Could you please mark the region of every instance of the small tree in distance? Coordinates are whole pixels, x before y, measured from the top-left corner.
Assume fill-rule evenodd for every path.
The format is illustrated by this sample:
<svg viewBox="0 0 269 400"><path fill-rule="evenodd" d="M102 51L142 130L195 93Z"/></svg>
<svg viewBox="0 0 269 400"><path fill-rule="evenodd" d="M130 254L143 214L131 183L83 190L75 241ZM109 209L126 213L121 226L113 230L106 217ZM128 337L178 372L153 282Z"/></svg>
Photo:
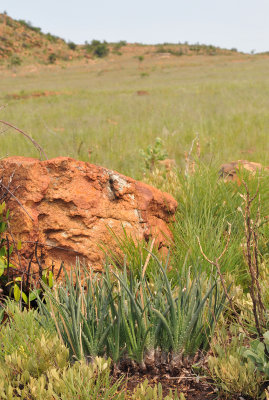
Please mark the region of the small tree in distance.
<svg viewBox="0 0 269 400"><path fill-rule="evenodd" d="M86 41L85 44L85 48L87 52L91 53L95 56L101 58L102 58L108 55L109 51L109 49L106 41L100 42L102 41L96 40L92 40L90 44Z"/></svg>

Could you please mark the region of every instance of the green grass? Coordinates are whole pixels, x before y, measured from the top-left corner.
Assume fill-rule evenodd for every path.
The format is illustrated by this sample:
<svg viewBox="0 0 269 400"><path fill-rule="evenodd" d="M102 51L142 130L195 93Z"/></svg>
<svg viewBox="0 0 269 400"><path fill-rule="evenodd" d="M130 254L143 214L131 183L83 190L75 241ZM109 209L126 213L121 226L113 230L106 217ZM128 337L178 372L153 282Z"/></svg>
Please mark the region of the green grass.
<svg viewBox="0 0 269 400"><path fill-rule="evenodd" d="M89 368L82 364L58 368L57 377L44 370L22 389L19 382L13 380L17 357L21 358L26 371L40 359L40 344L36 337L38 333L48 331L43 344L42 356L54 368L56 353L62 353L62 345L56 337L50 342L51 355L46 340L51 340L55 320L62 338L69 346L69 352L83 359L85 355L104 355L105 349L116 363L125 354L142 365L143 355L149 356L158 343L164 344L177 355L178 349L190 354L199 348L207 349L210 344L212 352L210 374L221 389L234 394L242 393L241 387L256 399L265 377L255 374L254 383L248 381L256 366L250 365L246 374L246 361L240 352L239 345L248 346L249 340L235 323L229 310L220 316L212 346L211 332L205 329L204 323L214 319L210 312L210 295L197 321L192 318L195 304L199 304L210 288L211 279L208 275L212 268L202 256L197 242L197 235L206 254L210 259L215 259L225 247L228 221L232 226L230 245L220 263L228 286L231 281L231 292L250 332L255 331L249 296L249 282L242 250L245 241L243 219L238 207L242 206L243 186L219 179L218 172L220 163L240 159L246 159L268 165L269 98L268 58L252 56L180 57L162 60L155 56L145 56L143 64L133 58L107 59L88 65L53 66L30 72L32 67L19 67L9 71L2 70L1 81L0 104L10 103L1 111L0 118L10 122L31 134L51 157L68 156L88 161L88 150L92 152L90 161L137 178L143 178L144 161L139 150L154 144L156 137L161 137L169 158L174 158L184 172L184 153L198 133L200 138L201 158L196 163L196 173L187 177L181 172L170 171L169 176L163 170L148 172L144 179L172 193L178 200L178 210L173 228L175 245L171 250L168 272L171 284L161 266L157 269L154 255L150 259L145 278L139 280L139 273L148 255L143 242L136 247L134 242L126 237L117 241L125 254L125 263L132 272L119 272L110 280L107 272L101 283L90 281L90 286L95 288L86 299L81 287L75 293L71 287L58 289L67 304L66 308L54 301L53 292L49 297L57 315L46 328L38 326L34 312L22 313L23 319L17 318L15 310L9 305L12 316L12 324L1 328L3 347L0 353L0 379L7 392L12 385L11 399L20 390L41 390L44 377L50 378L57 391L67 390L66 400L69 395L70 382L76 382L76 394L86 398L90 389L84 388L82 381L93 382L88 379ZM261 219L259 250L261 265L261 289L266 310L268 308L268 283L269 227L265 217L269 215L269 174L263 173L260 177ZM39 156L31 144L11 129L2 134L0 156L12 155ZM61 93L53 96L16 100L11 98L11 94L30 94L39 91L55 91ZM251 194L255 193L258 179L243 174L248 183ZM195 284L189 287L184 280L178 282L178 274L189 279L189 270ZM221 337L221 325L224 333L231 327L231 335ZM199 326L208 341L200 341ZM108 388L111 384L107 374L103 384ZM150 95L138 96L137 90L147 91ZM91 323L85 332L83 323L88 319ZM254 218L258 204L255 200L252 212ZM21 377L29 379L22 368ZM121 266L121 260L114 257L114 261ZM234 371L239 372L233 382ZM44 399L45 388L39 398ZM92 340L85 341L86 333ZM87 301L87 318L84 314ZM244 317L250 313L250 321ZM120 290L115 296L115 288ZM114 255L106 249L109 256Z"/></svg>
<svg viewBox="0 0 269 400"><path fill-rule="evenodd" d="M201 142L202 160L209 165L213 159L216 164L237 159L249 159L268 165L269 95L268 59L244 56L228 57L183 57L160 61L157 56L144 59L143 65L139 65L136 59L97 60L96 64L80 65L72 65L66 69L60 67L42 68L36 72L29 72L30 68L18 69L15 77L12 72L3 72L1 82L1 104L9 103L7 108L1 110L0 117L23 129L30 134L43 146L49 157L68 156L88 161L88 149L92 151L91 162L116 170L136 178L141 178L143 161L139 153L139 149L145 149L158 136L163 139L170 158L175 158L179 165L184 162L184 151L189 149L192 139L199 133ZM1 137L1 156L12 155L39 156L32 145L10 130ZM62 92L55 96L15 100L7 100L6 96L23 91L27 93L46 90ZM135 93L139 90L147 90L149 95L139 96ZM141 78L141 72L147 72L149 76ZM241 58L242 62L232 62Z"/></svg>
<svg viewBox="0 0 269 400"><path fill-rule="evenodd" d="M172 252L172 261L175 269L179 269L186 257L188 263L195 266L199 265L203 270L211 271L211 266L202 256L197 237L199 237L203 250L210 260L214 260L223 252L227 239L228 224L231 223L231 238L227 251L221 259L222 272L232 273L235 280L248 287L246 268L246 263L244 259L242 246L245 242L244 221L242 213L244 209L242 196L246 193L243 185L238 186L237 182L226 182L219 178L216 165L209 166L199 165L196 173L187 179L179 174L179 188L177 192L178 207L175 223L172 228L174 235L175 245ZM261 221L259 247L261 259L268 263L269 237L269 227L265 217L269 214L269 184L268 173L264 172L251 177L244 171L240 171L239 176L246 181L252 197L259 186ZM251 216L254 220L259 202L257 198L252 205Z"/></svg>
<svg viewBox="0 0 269 400"><path fill-rule="evenodd" d="M70 64L67 69L60 66L44 67L30 73L32 67L23 67L13 71L3 71L0 105L12 94L29 94L40 91L57 91L59 95L16 100L10 99L8 107L1 110L0 117L23 129L34 137L44 149L49 157L68 156L88 161L88 150L92 151L91 162L110 168L139 179L143 177L144 161L139 150L154 144L156 137L160 137L169 158L173 158L184 171L184 152L189 149L193 139L199 134L201 150L201 169L187 182L183 176L169 184L164 177L165 187L149 178L149 182L171 192L177 197L179 204L176 222L174 228L176 245L173 254L173 266L179 270L188 252L190 264L205 268L210 266L201 256L196 236L200 237L204 250L209 257L216 257L224 245L224 232L227 228L227 222L232 223L232 238L230 247L223 260L223 269L230 272L235 271L242 284L244 276L241 272L245 269L241 248L243 233L242 219L237 209L241 202L237 186L220 183L218 176L218 170L221 163L239 159L248 159L268 165L269 99L268 58L250 56L182 57L164 60L152 55L146 57L141 66L136 59L123 56L119 58L98 60L93 64ZM39 156L33 145L11 129L1 136L0 156L12 155ZM268 214L268 176L262 179L260 188L263 216ZM135 93L139 90L147 91L149 95L139 96ZM251 180L251 187L253 192L257 181ZM269 250L267 240L263 253ZM142 71L149 76L141 78Z"/></svg>

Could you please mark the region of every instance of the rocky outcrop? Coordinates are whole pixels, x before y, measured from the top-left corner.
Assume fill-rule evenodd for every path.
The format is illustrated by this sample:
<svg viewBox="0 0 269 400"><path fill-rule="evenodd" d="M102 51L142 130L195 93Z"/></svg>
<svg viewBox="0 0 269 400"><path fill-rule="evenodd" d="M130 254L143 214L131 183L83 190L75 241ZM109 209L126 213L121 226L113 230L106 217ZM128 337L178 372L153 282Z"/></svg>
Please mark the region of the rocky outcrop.
<svg viewBox="0 0 269 400"><path fill-rule="evenodd" d="M12 157L0 160L0 175L3 185L2 190L9 185L9 190L14 195L9 195L8 206L11 212L11 230L15 239L22 241L21 257L25 260L29 260L33 253L36 241L40 244L37 248L42 249L45 264L50 265L53 261L57 268L62 260L67 266L75 263L77 257L96 268L102 267L104 258L100 245L102 243L106 246L113 245L110 229L117 235L121 235L124 229L136 239L148 239L151 235L155 237L160 246L166 246L171 234L168 225L176 211L177 203L172 196L147 185L113 171L98 166L64 157L43 161L30 158Z"/></svg>
<svg viewBox="0 0 269 400"><path fill-rule="evenodd" d="M269 172L269 167L264 167L259 163L252 162L245 160L237 160L239 161L234 161L229 163L223 164L221 166L219 173L220 173L220 177L224 178L226 180L238 181L238 173L240 169L241 168L242 168L251 173L254 174L258 171L260 171L263 169Z"/></svg>

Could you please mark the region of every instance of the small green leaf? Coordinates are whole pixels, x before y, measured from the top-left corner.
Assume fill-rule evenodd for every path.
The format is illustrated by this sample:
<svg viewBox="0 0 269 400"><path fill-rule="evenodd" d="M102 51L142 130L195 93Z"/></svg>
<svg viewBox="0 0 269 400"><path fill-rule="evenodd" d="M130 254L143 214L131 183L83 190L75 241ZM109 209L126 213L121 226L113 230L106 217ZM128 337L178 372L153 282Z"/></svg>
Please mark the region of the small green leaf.
<svg viewBox="0 0 269 400"><path fill-rule="evenodd" d="M53 286L53 275L51 270L49 273L48 281L49 279L49 287L52 288Z"/></svg>
<svg viewBox="0 0 269 400"><path fill-rule="evenodd" d="M20 288L19 288L17 284L14 284L14 297L15 301L19 302L18 301L20 300L21 294Z"/></svg>
<svg viewBox="0 0 269 400"><path fill-rule="evenodd" d="M29 302L30 302L36 299L37 297L35 293L33 292L32 291L29 295Z"/></svg>
<svg viewBox="0 0 269 400"><path fill-rule="evenodd" d="M21 292L22 298L27 305L28 303L28 299L27 295L23 292Z"/></svg>
<svg viewBox="0 0 269 400"><path fill-rule="evenodd" d="M0 257L0 268L6 268L7 267L6 260L4 257Z"/></svg>

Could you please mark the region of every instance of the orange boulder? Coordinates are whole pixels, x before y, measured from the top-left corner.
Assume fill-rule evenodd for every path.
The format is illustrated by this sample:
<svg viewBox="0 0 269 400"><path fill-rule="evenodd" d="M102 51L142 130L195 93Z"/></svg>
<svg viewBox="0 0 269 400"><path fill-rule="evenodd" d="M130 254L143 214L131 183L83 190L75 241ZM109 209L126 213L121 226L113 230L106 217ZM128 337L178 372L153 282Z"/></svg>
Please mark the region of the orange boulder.
<svg viewBox="0 0 269 400"><path fill-rule="evenodd" d="M97 269L103 267L104 255L100 247L101 243L108 246L113 244L110 228L118 235L122 234L124 226L127 233L131 235L136 239L149 238L152 234L156 239L157 243L166 246L168 238L172 237L168 224L175 214L177 203L172 196L145 184L105 168L69 158L62 157L44 161L30 158L18 157L12 157L0 160L0 178L5 187L9 186L9 190L15 195L8 198L7 205L11 212L10 228L14 239L22 241L21 259L23 259L25 269L34 251L37 242L46 266L50 266L54 262L57 271L62 260L67 267L76 263L76 257Z"/></svg>
<svg viewBox="0 0 269 400"><path fill-rule="evenodd" d="M259 163L252 162L245 160L237 160L239 161L234 161L229 163L223 164L221 166L219 173L220 173L220 177L224 178L226 180L238 181L238 173L240 168L243 168L253 174L255 174L257 170L259 171L263 169L269 171L269 167L264 167Z"/></svg>

